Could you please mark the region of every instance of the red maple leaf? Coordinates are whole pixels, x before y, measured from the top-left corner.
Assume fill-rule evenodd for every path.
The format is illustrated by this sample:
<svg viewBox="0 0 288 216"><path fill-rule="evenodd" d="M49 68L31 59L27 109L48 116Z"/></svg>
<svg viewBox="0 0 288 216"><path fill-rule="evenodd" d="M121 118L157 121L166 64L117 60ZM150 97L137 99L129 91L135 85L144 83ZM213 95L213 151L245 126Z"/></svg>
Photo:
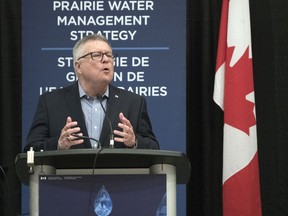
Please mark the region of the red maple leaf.
<svg viewBox="0 0 288 216"><path fill-rule="evenodd" d="M249 52L248 48L239 60L231 68L229 65L232 55L234 51L234 47L227 48L227 53L225 73L225 79L224 102L224 119L225 123L238 129L244 132L249 135L249 128L257 123L253 111L254 107L254 103L248 101L245 97L249 94L254 91L253 77L252 60L249 56Z"/></svg>

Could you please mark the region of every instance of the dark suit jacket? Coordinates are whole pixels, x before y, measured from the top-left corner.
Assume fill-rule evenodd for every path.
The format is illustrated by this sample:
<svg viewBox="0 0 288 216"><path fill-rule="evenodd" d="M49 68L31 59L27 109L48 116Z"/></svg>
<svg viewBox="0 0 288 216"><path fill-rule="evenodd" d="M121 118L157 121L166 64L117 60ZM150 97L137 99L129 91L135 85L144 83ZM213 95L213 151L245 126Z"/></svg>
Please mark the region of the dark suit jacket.
<svg viewBox="0 0 288 216"><path fill-rule="evenodd" d="M29 151L30 146L33 146L34 151L47 150L57 150L58 141L62 128L65 126L67 117L70 115L73 121L77 121L83 135L88 136L85 122L81 106L78 87L78 83L76 82L70 86L44 94L40 96L33 122L27 137L27 142L23 152ZM109 85L109 97L107 101L107 108L106 112L111 122L113 130L118 129L119 117L119 113L122 112L126 118L130 120L137 138L138 144L137 148L148 149L159 149L159 145L153 133L147 110L145 98L138 95ZM107 118L104 119L100 140L102 147L109 147L109 138L111 130ZM73 146L73 148L91 148L90 140L85 139L83 144ZM122 143L115 142L114 148L125 148L126 146Z"/></svg>

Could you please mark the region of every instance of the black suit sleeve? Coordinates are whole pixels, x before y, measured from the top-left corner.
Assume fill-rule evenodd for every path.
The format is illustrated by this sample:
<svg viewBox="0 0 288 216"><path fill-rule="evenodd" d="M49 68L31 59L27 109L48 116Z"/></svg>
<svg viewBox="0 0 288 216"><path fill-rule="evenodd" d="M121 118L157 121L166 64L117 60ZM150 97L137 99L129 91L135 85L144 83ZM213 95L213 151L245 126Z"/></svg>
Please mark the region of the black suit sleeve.
<svg viewBox="0 0 288 216"><path fill-rule="evenodd" d="M138 144L137 143L137 148L142 149L159 149L159 145L157 141L153 132L152 127L148 113L147 108L146 101L143 97L142 100L139 112L139 118L137 126L136 124L135 132Z"/></svg>
<svg viewBox="0 0 288 216"><path fill-rule="evenodd" d="M152 125L148 113L147 105L145 97L139 95L125 90L110 86L110 93L109 98L107 104L107 113L112 123L112 128L120 131L123 130L117 126L120 121L119 114L121 111L124 115L130 122L133 128L137 141L137 148L142 149L158 149L160 148L152 129ZM101 134L103 143L109 138L109 129L107 121L104 121L103 129ZM115 148L127 148L123 143L115 142Z"/></svg>
<svg viewBox="0 0 288 216"><path fill-rule="evenodd" d="M24 147L24 152L27 152L32 146L34 151L47 150L56 150L57 148L59 136L50 137L48 113L44 98L43 96L40 96L33 121L27 137L26 144L25 149Z"/></svg>
<svg viewBox="0 0 288 216"><path fill-rule="evenodd" d="M77 122L79 127L84 135L87 135L87 131L84 119L79 96L78 84L77 82L69 86L47 93L40 96L33 121L26 140L26 145L24 149L24 152L28 151L30 147L33 147L34 151L39 151L56 150L58 145L58 140L60 136L62 130L66 123L68 115L72 118L72 120ZM87 148L91 147L90 140L84 140L84 143L70 147L73 148Z"/></svg>

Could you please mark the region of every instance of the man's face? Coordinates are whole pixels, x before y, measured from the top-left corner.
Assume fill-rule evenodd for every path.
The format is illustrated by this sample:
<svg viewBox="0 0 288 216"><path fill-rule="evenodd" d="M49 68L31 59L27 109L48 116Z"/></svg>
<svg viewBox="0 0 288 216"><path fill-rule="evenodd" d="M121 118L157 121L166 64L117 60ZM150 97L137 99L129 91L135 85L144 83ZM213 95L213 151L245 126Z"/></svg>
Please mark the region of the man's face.
<svg viewBox="0 0 288 216"><path fill-rule="evenodd" d="M102 59L96 58L92 59L90 54L80 59L75 62L75 69L77 73L79 79L82 85L89 86L99 85L103 86L104 85L108 85L112 80L114 72L114 64L113 59L108 57L104 54ZM106 53L112 53L111 47L106 43L102 41L95 40L93 41L89 41L84 44L81 49L83 55L93 52Z"/></svg>

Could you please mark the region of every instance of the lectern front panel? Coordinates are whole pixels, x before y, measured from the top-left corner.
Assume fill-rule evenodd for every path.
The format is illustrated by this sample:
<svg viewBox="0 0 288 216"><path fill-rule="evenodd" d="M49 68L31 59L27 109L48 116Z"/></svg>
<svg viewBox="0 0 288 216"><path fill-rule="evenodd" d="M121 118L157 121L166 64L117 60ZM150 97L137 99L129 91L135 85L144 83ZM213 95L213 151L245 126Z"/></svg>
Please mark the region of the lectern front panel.
<svg viewBox="0 0 288 216"><path fill-rule="evenodd" d="M166 210L166 175L158 174L145 175L143 174L115 174L109 175L39 175L39 215L44 216L77 215L92 216L103 215L116 216L114 215L136 216L159 215Z"/></svg>

